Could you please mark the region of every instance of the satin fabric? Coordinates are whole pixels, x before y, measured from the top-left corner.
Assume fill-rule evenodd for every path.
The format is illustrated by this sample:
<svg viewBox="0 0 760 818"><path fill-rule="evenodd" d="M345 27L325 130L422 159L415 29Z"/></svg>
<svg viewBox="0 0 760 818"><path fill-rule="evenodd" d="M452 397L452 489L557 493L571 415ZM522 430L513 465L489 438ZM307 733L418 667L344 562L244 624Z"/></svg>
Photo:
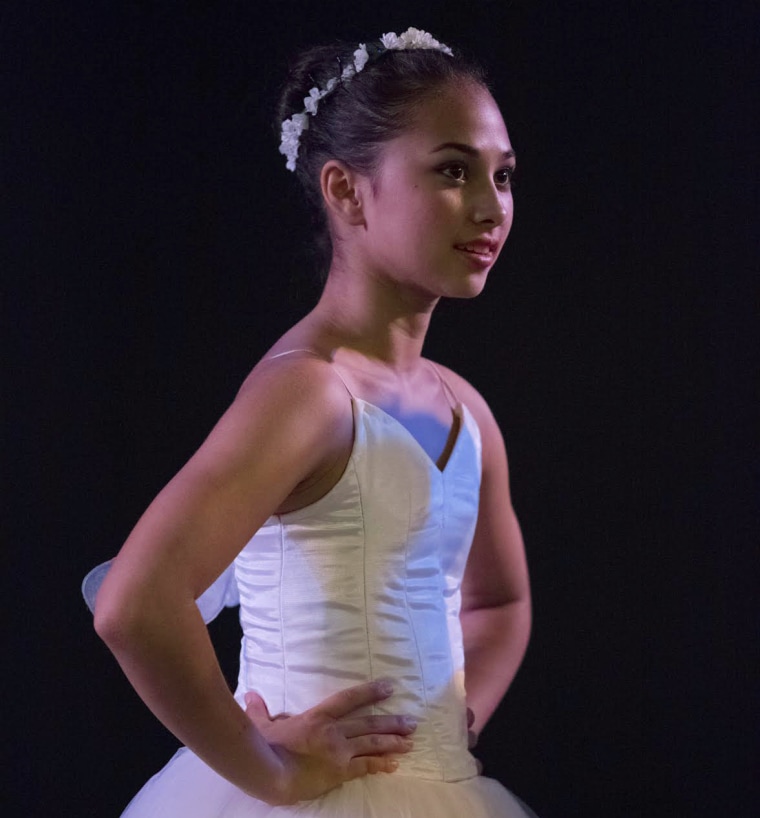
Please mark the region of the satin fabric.
<svg viewBox="0 0 760 818"><path fill-rule="evenodd" d="M375 405L353 397L354 445L347 468L330 493L304 509L270 518L240 553L234 564L205 595L206 607L218 608L239 598L242 639L236 700L243 706L245 691L254 690L263 697L271 715L303 712L338 690L372 679L388 678L394 682L394 695L367 712L409 714L418 720L413 752L400 756L399 771L349 782L320 798L289 807L272 807L242 793L184 748L139 792L124 814L130 818L177 815L186 818L281 818L315 816L336 818L524 818L531 814L498 782L478 775L475 761L467 749L464 662L460 621L460 586L477 519L481 464L481 442L477 424L465 406L457 405L458 432L447 463L440 469L401 423Z"/></svg>

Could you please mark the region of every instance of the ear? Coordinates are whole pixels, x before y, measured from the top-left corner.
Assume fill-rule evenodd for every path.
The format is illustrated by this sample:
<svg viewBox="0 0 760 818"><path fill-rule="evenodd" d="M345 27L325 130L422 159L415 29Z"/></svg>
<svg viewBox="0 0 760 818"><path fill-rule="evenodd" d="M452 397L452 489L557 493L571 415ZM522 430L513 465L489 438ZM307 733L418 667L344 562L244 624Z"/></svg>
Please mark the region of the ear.
<svg viewBox="0 0 760 818"><path fill-rule="evenodd" d="M321 190L326 207L329 213L343 222L350 225L361 225L365 223L363 208L363 184L364 178L339 160L330 160L323 166L320 176Z"/></svg>

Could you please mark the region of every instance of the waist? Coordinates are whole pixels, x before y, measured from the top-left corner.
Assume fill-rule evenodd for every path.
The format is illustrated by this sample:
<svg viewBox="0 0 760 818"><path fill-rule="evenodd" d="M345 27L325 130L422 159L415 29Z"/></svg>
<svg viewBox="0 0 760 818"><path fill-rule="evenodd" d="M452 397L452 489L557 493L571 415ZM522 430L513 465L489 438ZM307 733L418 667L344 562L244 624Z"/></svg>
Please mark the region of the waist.
<svg viewBox="0 0 760 818"><path fill-rule="evenodd" d="M376 678L389 678L394 686L394 695L380 703L355 711L351 716L372 715L409 715L418 722L413 737L414 746L411 751L399 756L398 774L439 781L457 781L478 775L476 763L468 749L468 736L463 681L451 677L442 684L426 685L418 679L386 674L382 676L349 679L333 672L311 673L306 677L292 669L262 671L260 666L254 674L242 666L235 698L243 708L245 692L252 690L262 696L272 717L301 713L317 705L327 697L353 685Z"/></svg>

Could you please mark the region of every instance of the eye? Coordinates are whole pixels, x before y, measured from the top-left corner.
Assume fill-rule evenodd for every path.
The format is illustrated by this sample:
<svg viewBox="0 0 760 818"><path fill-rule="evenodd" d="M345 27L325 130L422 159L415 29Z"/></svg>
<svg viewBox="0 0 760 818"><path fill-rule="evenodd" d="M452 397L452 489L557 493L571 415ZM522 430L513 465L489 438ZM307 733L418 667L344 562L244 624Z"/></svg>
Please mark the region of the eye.
<svg viewBox="0 0 760 818"><path fill-rule="evenodd" d="M494 175L494 179L497 186L504 188L508 188L512 185L515 168L514 166L507 166L497 171Z"/></svg>
<svg viewBox="0 0 760 818"><path fill-rule="evenodd" d="M459 182L464 182L467 178L467 168L465 164L461 162L451 162L439 168L440 172L452 180Z"/></svg>

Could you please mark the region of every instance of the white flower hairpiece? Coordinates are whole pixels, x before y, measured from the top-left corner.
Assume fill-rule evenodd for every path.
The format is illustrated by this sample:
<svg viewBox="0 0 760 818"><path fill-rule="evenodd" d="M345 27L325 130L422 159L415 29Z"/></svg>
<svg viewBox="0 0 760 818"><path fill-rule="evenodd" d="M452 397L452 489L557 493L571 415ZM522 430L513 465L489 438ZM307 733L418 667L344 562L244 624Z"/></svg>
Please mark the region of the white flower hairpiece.
<svg viewBox="0 0 760 818"><path fill-rule="evenodd" d="M367 65L370 56L365 44L360 44L353 54L353 63L345 66L341 72L341 76L330 79L323 88L313 87L304 99L304 110L291 116L282 122L281 137L279 152L286 157L286 168L295 172L301 137L304 130L308 129L309 117L317 114L319 102L336 88L341 82L348 82ZM451 49L438 41L427 32L414 28L410 28L400 35L390 32L382 35L380 39L382 46L378 54L388 50L437 50L453 57Z"/></svg>
<svg viewBox="0 0 760 818"><path fill-rule="evenodd" d="M384 34L380 39L386 50L408 50L412 49L425 50L438 50L451 56L453 56L451 49L438 41L427 32L411 27L407 31L400 35L393 33Z"/></svg>

